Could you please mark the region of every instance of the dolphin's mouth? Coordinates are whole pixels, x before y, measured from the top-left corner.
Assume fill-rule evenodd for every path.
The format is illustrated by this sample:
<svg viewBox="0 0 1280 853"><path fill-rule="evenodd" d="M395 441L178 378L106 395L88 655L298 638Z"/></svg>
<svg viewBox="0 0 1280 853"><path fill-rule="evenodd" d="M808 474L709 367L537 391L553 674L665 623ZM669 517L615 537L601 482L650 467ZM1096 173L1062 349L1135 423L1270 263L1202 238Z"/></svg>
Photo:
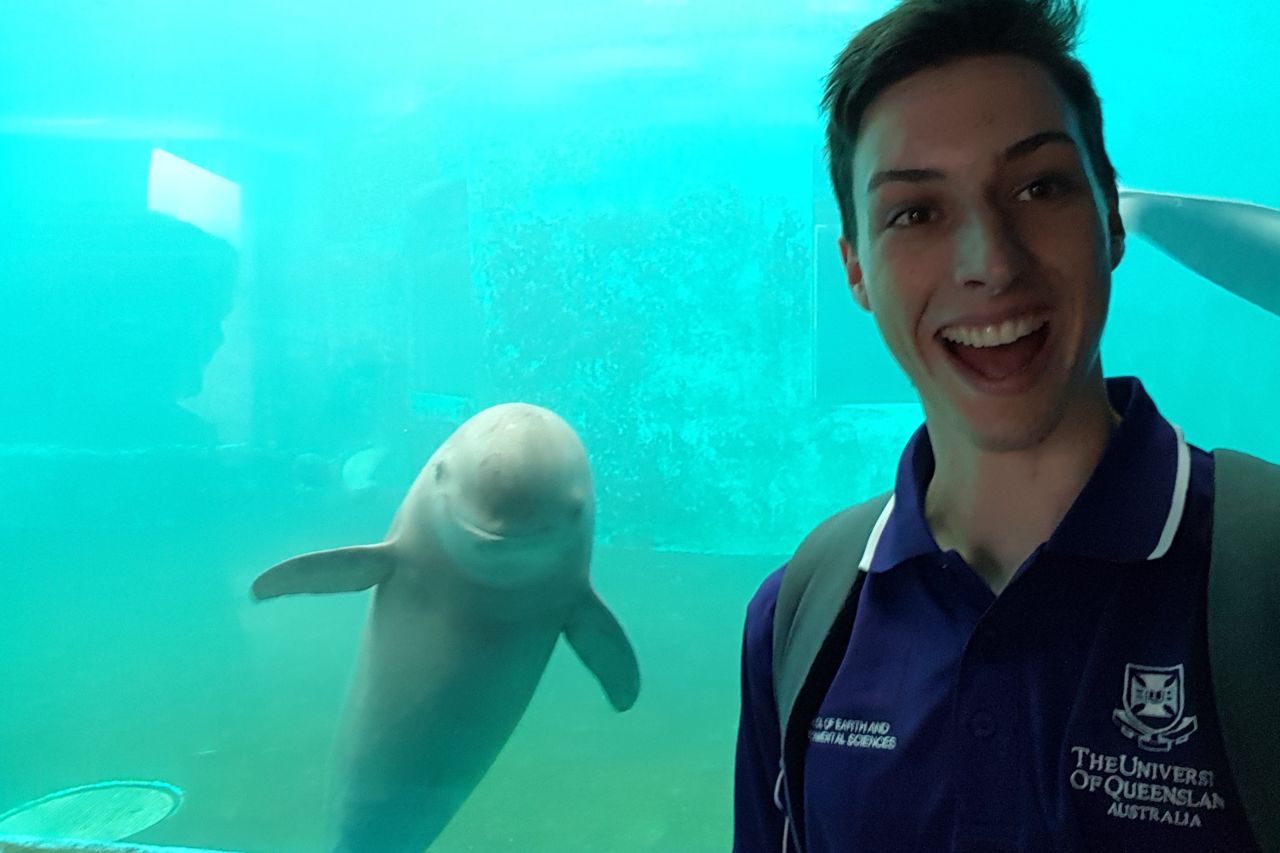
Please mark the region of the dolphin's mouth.
<svg viewBox="0 0 1280 853"><path fill-rule="evenodd" d="M470 521L459 513L451 511L450 515L455 523L465 531L478 538L487 541L499 541L511 538L509 536L492 531L482 527Z"/></svg>
<svg viewBox="0 0 1280 853"><path fill-rule="evenodd" d="M552 531L554 525L548 525L532 530L523 530L516 532L497 532L473 521L468 515L456 508L453 501L446 500L445 507L448 517L463 530L469 534L484 542L519 541L531 539L543 536Z"/></svg>

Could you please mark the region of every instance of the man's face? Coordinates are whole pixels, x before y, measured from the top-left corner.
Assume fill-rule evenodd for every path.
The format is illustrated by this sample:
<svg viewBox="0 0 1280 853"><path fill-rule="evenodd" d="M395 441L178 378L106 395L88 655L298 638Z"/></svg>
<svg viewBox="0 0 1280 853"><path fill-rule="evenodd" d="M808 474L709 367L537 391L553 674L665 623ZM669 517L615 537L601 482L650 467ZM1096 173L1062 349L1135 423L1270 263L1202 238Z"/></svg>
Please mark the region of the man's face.
<svg viewBox="0 0 1280 853"><path fill-rule="evenodd" d="M858 231L852 245L842 237L840 247L855 300L873 315L888 346L917 389L933 434L940 429L990 451L1034 446L1048 436L1074 404L1102 387L1098 348L1107 313L1111 273L1123 253L1123 231L1089 163L1074 113L1042 66L1019 56L968 57L921 71L884 90L865 113L855 150L853 188ZM961 367L940 333L975 315L985 316L1011 309L1049 318L1033 381L992 386L977 380Z"/></svg>

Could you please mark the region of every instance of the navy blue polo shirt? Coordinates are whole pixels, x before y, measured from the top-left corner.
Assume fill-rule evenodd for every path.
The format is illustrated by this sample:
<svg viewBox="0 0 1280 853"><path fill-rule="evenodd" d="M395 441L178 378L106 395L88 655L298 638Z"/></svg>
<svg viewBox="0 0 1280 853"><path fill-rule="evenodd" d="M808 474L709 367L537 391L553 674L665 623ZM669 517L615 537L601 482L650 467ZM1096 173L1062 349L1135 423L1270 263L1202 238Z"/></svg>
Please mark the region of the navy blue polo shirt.
<svg viewBox="0 0 1280 853"><path fill-rule="evenodd" d="M867 572L845 656L810 726L803 781L806 853L958 851L1159 851L1257 851L1225 758L1210 682L1205 612L1214 460L1162 417L1136 377L1107 380L1111 404L1123 417L1090 479L1051 537L1028 557L998 597L956 551L941 551L924 519L924 498L935 464L926 426L916 432L901 457L895 489L860 562ZM782 570L768 577L748 607L743 654L743 690L735 789L735 853L783 851L784 817L779 808L779 732L772 686L772 621Z"/></svg>

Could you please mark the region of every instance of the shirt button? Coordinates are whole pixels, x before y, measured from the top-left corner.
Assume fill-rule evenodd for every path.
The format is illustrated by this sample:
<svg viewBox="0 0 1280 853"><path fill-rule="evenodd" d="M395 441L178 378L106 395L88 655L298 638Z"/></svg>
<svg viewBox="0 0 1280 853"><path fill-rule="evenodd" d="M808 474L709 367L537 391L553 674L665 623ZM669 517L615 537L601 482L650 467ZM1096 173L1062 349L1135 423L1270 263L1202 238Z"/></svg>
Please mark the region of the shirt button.
<svg viewBox="0 0 1280 853"><path fill-rule="evenodd" d="M982 740L988 740L995 734L996 728L996 722L994 718L990 713L984 711L980 711L973 714L969 719L968 726L970 733L975 737Z"/></svg>

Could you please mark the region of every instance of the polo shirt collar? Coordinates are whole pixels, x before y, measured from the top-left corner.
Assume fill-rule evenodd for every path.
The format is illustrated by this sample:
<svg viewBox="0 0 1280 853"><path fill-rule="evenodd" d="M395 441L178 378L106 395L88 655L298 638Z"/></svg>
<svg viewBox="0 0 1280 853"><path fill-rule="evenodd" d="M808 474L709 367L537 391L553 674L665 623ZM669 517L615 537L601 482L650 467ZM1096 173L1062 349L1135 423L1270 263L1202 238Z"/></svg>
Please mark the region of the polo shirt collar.
<svg viewBox="0 0 1280 853"><path fill-rule="evenodd" d="M1181 430L1162 417L1137 377L1115 377L1105 381L1111 404L1122 417L1091 477L1046 544L1046 550L1116 563L1157 560L1168 552L1185 510L1190 478L1190 451ZM860 568L880 573L918 556L942 553L926 522L924 500L935 463L926 423L914 433L900 459L894 493L877 521L860 562Z"/></svg>

